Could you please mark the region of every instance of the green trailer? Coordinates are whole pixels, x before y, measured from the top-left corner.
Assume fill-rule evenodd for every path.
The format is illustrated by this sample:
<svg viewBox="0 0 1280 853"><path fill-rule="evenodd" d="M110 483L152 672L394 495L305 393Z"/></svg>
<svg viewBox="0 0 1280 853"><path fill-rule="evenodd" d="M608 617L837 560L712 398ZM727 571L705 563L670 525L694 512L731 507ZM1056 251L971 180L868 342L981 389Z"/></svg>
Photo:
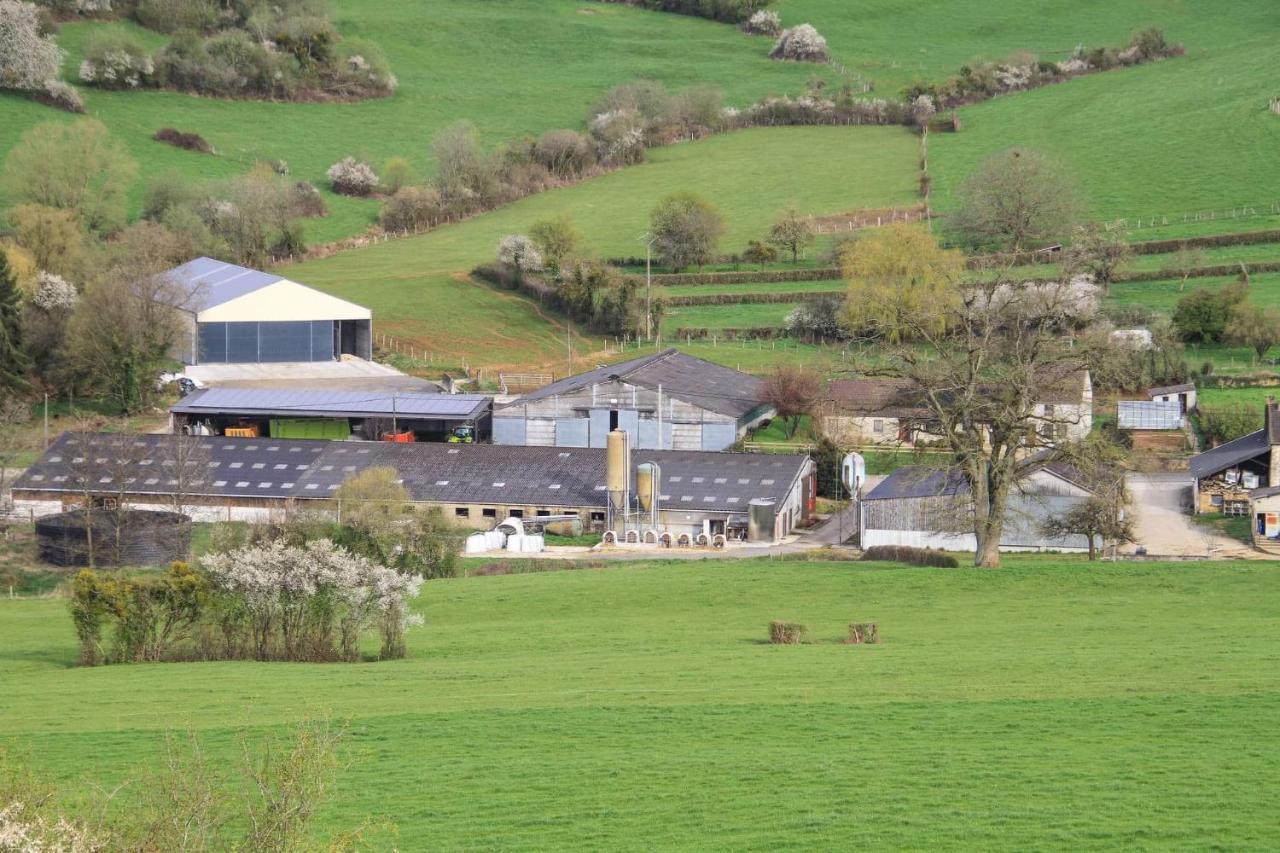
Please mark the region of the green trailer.
<svg viewBox="0 0 1280 853"><path fill-rule="evenodd" d="M291 418L293 419L271 419L269 423L269 433L271 438L292 439L345 440L351 437L350 421L343 419Z"/></svg>

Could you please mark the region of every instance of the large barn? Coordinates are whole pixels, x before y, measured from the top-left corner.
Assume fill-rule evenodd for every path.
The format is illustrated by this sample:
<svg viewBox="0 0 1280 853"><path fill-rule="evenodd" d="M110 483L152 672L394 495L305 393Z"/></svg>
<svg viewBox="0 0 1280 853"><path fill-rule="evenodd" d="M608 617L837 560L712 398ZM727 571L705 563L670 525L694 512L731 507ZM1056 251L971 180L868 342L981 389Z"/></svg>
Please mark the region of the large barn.
<svg viewBox="0 0 1280 853"><path fill-rule="evenodd" d="M276 275L202 257L171 270L166 274L186 293L181 305L187 318L187 332L175 356L188 365L216 363L267 363L331 361L350 354L367 360L372 358L372 313L368 309Z"/></svg>
<svg viewBox="0 0 1280 853"><path fill-rule="evenodd" d="M899 545L969 552L976 551L976 538L971 527L972 499L968 483L959 470L909 466L900 468L875 487L861 502L861 543L864 548L879 545ZM1012 492L1000 546L1004 551L1086 551L1089 545L1085 536L1047 537L1040 529L1045 520L1066 514L1094 494L1085 477L1071 466L1051 463L1037 467L1026 476Z"/></svg>
<svg viewBox="0 0 1280 853"><path fill-rule="evenodd" d="M626 430L634 448L721 451L733 445L747 430L773 414L771 408L763 402L763 381L753 376L669 349L661 352L562 379L496 409L493 418L494 444L602 448L611 429Z"/></svg>
<svg viewBox="0 0 1280 853"><path fill-rule="evenodd" d="M265 520L298 505L328 500L349 476L373 467L393 467L415 504L437 508L459 526L489 530L506 517L577 515L589 529L603 530L607 519L606 450L591 448L506 447L478 444L412 444L91 433L65 433L12 485L16 511L36 516L56 513L90 500L112 502L139 509L180 509L198 520ZM630 482L635 483L640 466L650 463L659 467L659 525L674 536L745 536L752 502L767 502L772 526L765 540L782 538L811 515L815 468L808 456L635 450L631 456Z"/></svg>

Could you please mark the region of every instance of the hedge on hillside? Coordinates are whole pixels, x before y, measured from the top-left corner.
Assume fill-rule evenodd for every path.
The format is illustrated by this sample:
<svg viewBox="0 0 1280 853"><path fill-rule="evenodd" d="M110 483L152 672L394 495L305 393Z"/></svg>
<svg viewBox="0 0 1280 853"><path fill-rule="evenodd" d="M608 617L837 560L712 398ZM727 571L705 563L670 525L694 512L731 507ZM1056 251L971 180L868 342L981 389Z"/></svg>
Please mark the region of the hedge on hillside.
<svg viewBox="0 0 1280 853"><path fill-rule="evenodd" d="M747 21L756 12L769 5L770 0L602 0L602 2L610 2L652 10L705 18L722 22L735 24Z"/></svg>
<svg viewBox="0 0 1280 853"><path fill-rule="evenodd" d="M745 304L775 304L807 301L834 296L838 298L844 296L839 292L817 291L811 292L736 293L665 297L664 301L667 306L691 306Z"/></svg>
<svg viewBox="0 0 1280 853"><path fill-rule="evenodd" d="M691 340L703 341L713 339L724 341L745 340L772 340L786 337L786 329L779 327L758 327L711 329L703 327L680 327L670 334L664 333L664 337L670 341Z"/></svg>
<svg viewBox="0 0 1280 853"><path fill-rule="evenodd" d="M773 283L817 281L828 281L842 278L842 271L837 268L817 268L813 269L800 269L707 273L658 274L651 276L653 285L668 286L726 284ZM642 283L646 281L646 276L632 274L627 277Z"/></svg>

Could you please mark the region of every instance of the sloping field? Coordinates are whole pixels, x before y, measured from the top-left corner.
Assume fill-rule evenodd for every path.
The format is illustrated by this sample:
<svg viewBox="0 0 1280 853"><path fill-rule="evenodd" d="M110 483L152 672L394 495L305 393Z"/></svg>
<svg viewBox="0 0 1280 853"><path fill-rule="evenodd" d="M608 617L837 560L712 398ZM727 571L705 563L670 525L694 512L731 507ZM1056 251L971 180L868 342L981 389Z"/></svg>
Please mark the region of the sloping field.
<svg viewBox="0 0 1280 853"><path fill-rule="evenodd" d="M296 279L373 308L378 328L433 351L467 356L471 365L563 364L563 326L537 316L533 302L465 280L465 273L479 263L491 260L502 235L524 232L538 219L567 214L583 234L585 245L599 256L644 254L638 238L647 229L649 212L665 194L691 188L722 209L727 225L722 250L740 250L749 239L762 237L769 225L789 203L814 215L911 201L916 139L903 128L823 128L754 129L651 151L649 162L570 187L539 194L485 215L425 234L280 269Z"/></svg>
<svg viewBox="0 0 1280 853"><path fill-rule="evenodd" d="M386 820L397 824L399 849L912 848L1014 849L1147 847L1264 849L1280 834L1271 781L1280 771L1279 567L1271 563L1116 565L1043 557L1016 559L1002 571L775 561L685 563L429 582L420 603L428 624L410 632L408 660L370 664L154 664L80 669L64 601L0 601L0 742L38 756L40 766L77 784L111 783L160 751L165 730L195 730L213 756L232 758L237 729L280 726L309 714L348 722L350 759L320 820L333 829ZM782 648L762 642L774 617L805 622L816 643ZM878 620L884 644L854 647L840 643L852 621Z"/></svg>

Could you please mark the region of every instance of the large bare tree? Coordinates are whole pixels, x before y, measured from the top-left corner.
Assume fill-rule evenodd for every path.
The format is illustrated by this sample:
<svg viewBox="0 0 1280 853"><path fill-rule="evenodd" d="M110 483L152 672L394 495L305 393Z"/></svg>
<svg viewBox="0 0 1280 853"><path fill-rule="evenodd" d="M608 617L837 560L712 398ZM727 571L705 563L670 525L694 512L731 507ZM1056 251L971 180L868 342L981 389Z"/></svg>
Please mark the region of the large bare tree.
<svg viewBox="0 0 1280 853"><path fill-rule="evenodd" d="M958 189L959 206L954 219L955 226L973 247L1019 252L1039 241L1064 239L1078 221L1084 206L1077 184L1057 162L1034 150L1014 147L991 155L984 159Z"/></svg>
<svg viewBox="0 0 1280 853"><path fill-rule="evenodd" d="M1042 436L1057 434L1059 425L1069 425L1080 416L1069 407L1054 415L1041 406L1047 385L1067 381L1087 367L1085 347L1077 343L1073 332L1097 310L1096 287L1077 281L1018 283L1002 269L983 270L976 278L963 274L953 255L927 243L934 238L907 226L883 230L857 243L845 259L850 282L847 317L853 327L882 344L866 372L910 380L919 387L922 404L928 409L937 435L968 482L972 496L971 523L977 542L975 564L991 568L1000 565L999 545L1013 489L1038 464L1045 462ZM903 258L901 265L863 263L863 253L883 258Z"/></svg>

